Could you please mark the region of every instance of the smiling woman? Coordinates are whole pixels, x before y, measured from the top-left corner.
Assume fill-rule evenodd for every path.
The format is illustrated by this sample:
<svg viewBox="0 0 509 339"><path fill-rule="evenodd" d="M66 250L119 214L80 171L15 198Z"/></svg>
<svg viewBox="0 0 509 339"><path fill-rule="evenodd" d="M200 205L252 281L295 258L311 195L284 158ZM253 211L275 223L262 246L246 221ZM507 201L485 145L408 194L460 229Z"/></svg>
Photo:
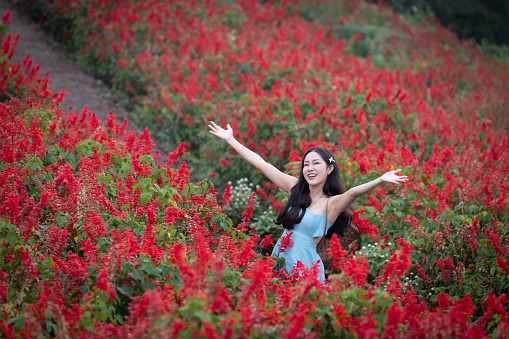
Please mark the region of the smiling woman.
<svg viewBox="0 0 509 339"><path fill-rule="evenodd" d="M351 217L347 209L358 197L370 191L384 182L398 183L407 181L407 176L399 175L400 169L386 173L377 179L347 190L339 174L339 169L331 152L323 148L311 148L304 154L298 179L282 172L240 143L234 138L232 127L228 123L226 131L212 121L209 127L211 133L224 140L248 162L258 169L279 188L290 194L287 204L282 208L276 221L278 225L283 225L285 231L274 248L273 254L285 259L285 269L287 273L293 274L304 266L309 269L318 268L317 277L322 283L325 279L324 267L316 250L316 245L324 233L323 225L327 225L327 237L337 234L343 237L343 232L350 222Z"/></svg>

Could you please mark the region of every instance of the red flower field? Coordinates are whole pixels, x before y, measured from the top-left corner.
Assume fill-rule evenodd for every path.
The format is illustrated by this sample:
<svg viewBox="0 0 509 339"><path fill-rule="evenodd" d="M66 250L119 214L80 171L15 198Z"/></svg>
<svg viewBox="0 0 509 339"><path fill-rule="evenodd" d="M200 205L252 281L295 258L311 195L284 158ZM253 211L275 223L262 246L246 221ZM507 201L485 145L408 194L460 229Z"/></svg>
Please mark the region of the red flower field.
<svg viewBox="0 0 509 339"><path fill-rule="evenodd" d="M224 1L89 1L32 1L44 21L58 25L61 17L73 23L67 38L83 42L79 58L119 91L127 91L135 120L148 126L153 134L176 149L169 156L153 154L149 128L139 138L114 122L113 116L102 122L91 112L63 112L59 106L65 92L52 92L28 56L20 63L11 61L17 38L8 34L9 12L3 17L0 58L0 259L1 336L8 338L41 336L72 337L330 337L506 338L509 333L509 313L506 293L509 289L509 136L507 124L509 77L508 65L488 57L435 23L413 23L383 6L354 1L333 3L300 1L241 1L230 4ZM401 186L382 186L356 203L354 221L365 234L346 250L334 239L331 249L335 270L323 286L315 279L317 268L295 267L293 273L274 270L276 259L259 252L277 240L259 225L256 196L264 197L260 208L280 207L284 198L252 170L246 170L239 158L205 131L207 120L230 122L238 138L275 165L293 172L302 152L312 145L326 146L335 154L348 187L364 182L388 170L401 167L412 179ZM246 198L242 215L227 215L235 192L229 185L221 196L214 187L244 176L261 186ZM190 182L191 171L200 181ZM291 249L291 237L283 244Z"/></svg>

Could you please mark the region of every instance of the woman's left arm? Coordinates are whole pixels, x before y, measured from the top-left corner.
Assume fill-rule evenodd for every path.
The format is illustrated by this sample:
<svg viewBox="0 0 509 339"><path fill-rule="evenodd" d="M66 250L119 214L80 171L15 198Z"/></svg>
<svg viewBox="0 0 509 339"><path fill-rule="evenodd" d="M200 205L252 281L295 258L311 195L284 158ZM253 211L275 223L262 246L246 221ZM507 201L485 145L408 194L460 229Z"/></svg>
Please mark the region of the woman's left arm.
<svg viewBox="0 0 509 339"><path fill-rule="evenodd" d="M352 188L342 194L331 198L331 204L333 208L339 215L344 211L359 197L369 192L381 184L387 182L399 184L400 182L404 182L408 180L407 176L402 175L402 177L396 174L401 172L401 169L396 169L398 170L391 171L384 174L380 177L372 181L360 185Z"/></svg>

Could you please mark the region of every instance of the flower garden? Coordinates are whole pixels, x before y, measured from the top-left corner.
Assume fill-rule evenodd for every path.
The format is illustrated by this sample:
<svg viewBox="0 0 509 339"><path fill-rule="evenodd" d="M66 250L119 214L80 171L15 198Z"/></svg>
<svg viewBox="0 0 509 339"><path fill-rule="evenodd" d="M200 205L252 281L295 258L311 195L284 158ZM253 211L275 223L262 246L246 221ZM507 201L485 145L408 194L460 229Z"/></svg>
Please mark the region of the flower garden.
<svg viewBox="0 0 509 339"><path fill-rule="evenodd" d="M67 39L77 58L93 72L125 96L135 121L149 127L138 137L115 122L113 116L102 122L91 111L63 112L60 106L66 91L50 91L48 76L42 76L28 56L20 63L12 61L17 38L8 34L9 13L4 14L0 28L0 285L1 333L4 338L38 337L272 337L295 338L331 337L506 338L509 333L509 200L508 65L485 55L434 22L414 22L383 6L359 1L209 1L27 0L42 22ZM271 222L286 198L206 130L208 120L231 124L238 139L276 166L294 174L300 154L313 144L329 148L335 155L348 188L370 180L390 169L401 168L412 180L400 186L386 185L359 199L353 207L354 222L365 233L347 250L334 241L329 254L335 258L335 270L323 287L316 281L314 269L296 267L292 275L274 270L276 259L266 255L281 232ZM168 155L153 154L151 136L175 150Z"/></svg>

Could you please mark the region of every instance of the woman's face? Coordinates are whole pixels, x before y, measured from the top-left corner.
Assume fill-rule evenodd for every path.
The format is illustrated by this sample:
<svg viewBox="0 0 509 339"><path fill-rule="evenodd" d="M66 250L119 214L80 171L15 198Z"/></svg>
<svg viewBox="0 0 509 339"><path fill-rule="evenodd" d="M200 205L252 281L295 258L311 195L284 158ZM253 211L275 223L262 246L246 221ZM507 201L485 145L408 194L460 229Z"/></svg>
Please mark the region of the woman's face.
<svg viewBox="0 0 509 339"><path fill-rule="evenodd" d="M319 154L313 151L313 152L308 153L304 159L302 170L303 176L310 186L322 184L322 186L325 182L329 173L333 171L333 167L328 165L322 158Z"/></svg>

